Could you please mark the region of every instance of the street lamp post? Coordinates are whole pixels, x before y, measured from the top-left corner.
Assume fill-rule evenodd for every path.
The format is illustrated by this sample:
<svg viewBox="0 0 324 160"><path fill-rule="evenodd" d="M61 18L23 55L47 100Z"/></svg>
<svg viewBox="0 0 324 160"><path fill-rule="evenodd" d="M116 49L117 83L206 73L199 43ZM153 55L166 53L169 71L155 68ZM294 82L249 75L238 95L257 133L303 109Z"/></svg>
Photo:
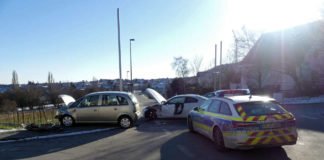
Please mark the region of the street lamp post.
<svg viewBox="0 0 324 160"><path fill-rule="evenodd" d="M130 41L130 87L131 93L133 91L133 87L132 76L132 41L135 41L135 39L131 38L133 39L128 40Z"/></svg>

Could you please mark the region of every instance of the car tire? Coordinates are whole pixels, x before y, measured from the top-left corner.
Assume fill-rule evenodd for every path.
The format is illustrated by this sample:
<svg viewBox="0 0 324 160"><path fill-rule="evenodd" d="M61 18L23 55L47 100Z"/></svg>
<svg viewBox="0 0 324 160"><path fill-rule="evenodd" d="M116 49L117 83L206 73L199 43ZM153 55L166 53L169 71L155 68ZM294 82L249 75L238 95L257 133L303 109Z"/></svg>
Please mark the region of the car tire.
<svg viewBox="0 0 324 160"><path fill-rule="evenodd" d="M147 120L153 120L157 119L157 115L155 110L151 109L147 111L146 110L145 117Z"/></svg>
<svg viewBox="0 0 324 160"><path fill-rule="evenodd" d="M187 123L188 126L188 130L193 133L195 132L194 129L193 125L192 120L189 116L188 118Z"/></svg>
<svg viewBox="0 0 324 160"><path fill-rule="evenodd" d="M65 127L70 127L74 125L75 123L75 122L74 118L68 115L64 115L66 116L63 116L60 120L61 125Z"/></svg>
<svg viewBox="0 0 324 160"><path fill-rule="evenodd" d="M128 116L121 116L118 121L118 123L121 128L125 129L129 128L133 126L133 120Z"/></svg>
<svg viewBox="0 0 324 160"><path fill-rule="evenodd" d="M216 149L220 151L226 151L226 147L225 147L223 135L221 131L218 127L215 127L213 130L213 138L216 145Z"/></svg>

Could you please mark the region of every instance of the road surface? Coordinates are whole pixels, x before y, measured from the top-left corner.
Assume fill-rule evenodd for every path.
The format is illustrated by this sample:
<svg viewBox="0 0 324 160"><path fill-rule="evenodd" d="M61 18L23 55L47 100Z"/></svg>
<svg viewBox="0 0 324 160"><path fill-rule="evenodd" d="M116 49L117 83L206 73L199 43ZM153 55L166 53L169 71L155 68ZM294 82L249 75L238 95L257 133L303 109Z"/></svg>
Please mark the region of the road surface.
<svg viewBox="0 0 324 160"><path fill-rule="evenodd" d="M299 139L297 145L274 148L270 148L247 150L232 150L223 153L216 150L213 143L208 139L198 134L188 132L185 120L160 120L143 122L138 126L127 130L117 129L110 131L84 135L61 138L4 144L0 144L0 159L51 159L55 160L60 159L107 159L114 160L129 159L142 160L167 159L215 159L228 160L247 159L252 160L256 159L271 160L305 159L310 160L323 159L324 155L324 104L317 104L315 105L297 105L287 106L287 109L295 114L297 120Z"/></svg>

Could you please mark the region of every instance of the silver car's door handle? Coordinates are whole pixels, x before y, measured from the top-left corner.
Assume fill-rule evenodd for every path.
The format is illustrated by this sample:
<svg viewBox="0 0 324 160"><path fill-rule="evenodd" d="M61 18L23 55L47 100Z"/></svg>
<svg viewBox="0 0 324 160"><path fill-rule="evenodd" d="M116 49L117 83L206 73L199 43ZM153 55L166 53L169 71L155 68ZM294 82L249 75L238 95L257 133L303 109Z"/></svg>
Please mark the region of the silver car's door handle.
<svg viewBox="0 0 324 160"><path fill-rule="evenodd" d="M114 110L117 110L117 108L114 108Z"/></svg>
<svg viewBox="0 0 324 160"><path fill-rule="evenodd" d="M97 109L94 109L94 111L97 111Z"/></svg>

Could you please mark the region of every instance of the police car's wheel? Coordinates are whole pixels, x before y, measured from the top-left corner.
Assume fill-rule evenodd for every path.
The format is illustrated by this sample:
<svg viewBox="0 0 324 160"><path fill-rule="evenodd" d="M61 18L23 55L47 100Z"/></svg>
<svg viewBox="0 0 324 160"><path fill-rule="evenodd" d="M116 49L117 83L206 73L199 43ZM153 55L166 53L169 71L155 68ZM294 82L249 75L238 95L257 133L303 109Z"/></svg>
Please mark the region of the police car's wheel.
<svg viewBox="0 0 324 160"><path fill-rule="evenodd" d="M222 134L221 130L217 127L215 127L213 131L213 138L216 145L216 149L220 151L225 151L226 149L224 143L223 135Z"/></svg>
<svg viewBox="0 0 324 160"><path fill-rule="evenodd" d="M193 127L192 120L189 116L188 118L188 122L187 120L188 126L188 130L191 132L195 132Z"/></svg>

